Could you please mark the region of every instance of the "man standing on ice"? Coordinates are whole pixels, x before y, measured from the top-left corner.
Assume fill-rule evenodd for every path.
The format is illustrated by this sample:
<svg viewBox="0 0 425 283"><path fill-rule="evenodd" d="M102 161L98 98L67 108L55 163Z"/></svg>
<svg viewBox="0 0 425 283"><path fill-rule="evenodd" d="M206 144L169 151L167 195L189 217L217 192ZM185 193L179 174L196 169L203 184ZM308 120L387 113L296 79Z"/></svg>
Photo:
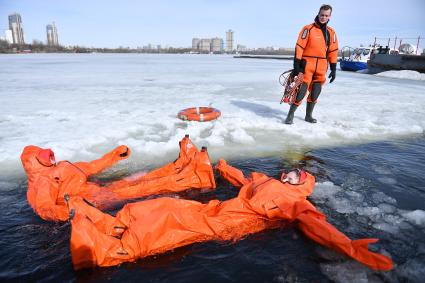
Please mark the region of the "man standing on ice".
<svg viewBox="0 0 425 283"><path fill-rule="evenodd" d="M304 26L301 31L298 38L295 50L294 65L294 77L303 72L303 82L291 106L285 122L287 124L293 124L294 114L297 108L301 103L308 89L309 92L307 103L305 121L316 124L317 120L312 117L313 110L321 91L322 86L326 80L326 73L329 61L331 72L329 76L331 84L335 80L338 51L338 43L335 31L327 25L331 17L332 9L331 5L322 5L319 10L319 14L316 17L314 23Z"/></svg>

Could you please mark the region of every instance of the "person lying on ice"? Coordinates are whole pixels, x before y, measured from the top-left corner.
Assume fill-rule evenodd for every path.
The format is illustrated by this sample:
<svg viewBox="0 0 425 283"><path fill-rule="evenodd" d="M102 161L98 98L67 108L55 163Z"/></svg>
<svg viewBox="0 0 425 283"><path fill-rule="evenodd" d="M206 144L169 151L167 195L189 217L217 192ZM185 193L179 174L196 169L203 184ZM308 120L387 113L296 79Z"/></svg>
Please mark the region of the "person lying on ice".
<svg viewBox="0 0 425 283"><path fill-rule="evenodd" d="M164 197L127 204L114 217L102 212L78 198L70 198L68 202L72 227L70 244L73 264L75 269L99 266L111 266L134 261L140 258L157 254L195 243L213 240L222 241L226 240L235 241L245 236L265 229L278 227L285 223L293 223L308 237L320 244L344 254L371 268L379 270L389 270L393 268L393 263L388 257L368 250L368 244L375 243L378 239L351 240L326 221L326 217L315 208L306 198L313 190L316 178L304 171L295 171L281 177L283 182L254 171L248 179L241 171L227 164L224 160L220 160L216 168L222 177L231 183L241 188L238 197L224 201L213 200L205 204L196 201Z"/></svg>
<svg viewBox="0 0 425 283"><path fill-rule="evenodd" d="M142 197L153 194L182 191L191 188L203 189L216 187L211 164L206 149L199 151L186 135L180 143L180 151L179 158L174 162L135 178L126 178L111 183L106 186L102 187L95 183L88 181L89 176L96 174L120 161L129 157L130 149L125 146L119 146L99 159L89 162L80 162L72 163L68 161L63 161L56 163L53 151L35 146L29 146L25 147L21 156L22 163L28 178L27 200L36 213L44 220L63 221L68 220L68 210L64 201L64 195L66 194L72 197L79 196L83 198L99 208L104 208L117 202L129 199Z"/></svg>

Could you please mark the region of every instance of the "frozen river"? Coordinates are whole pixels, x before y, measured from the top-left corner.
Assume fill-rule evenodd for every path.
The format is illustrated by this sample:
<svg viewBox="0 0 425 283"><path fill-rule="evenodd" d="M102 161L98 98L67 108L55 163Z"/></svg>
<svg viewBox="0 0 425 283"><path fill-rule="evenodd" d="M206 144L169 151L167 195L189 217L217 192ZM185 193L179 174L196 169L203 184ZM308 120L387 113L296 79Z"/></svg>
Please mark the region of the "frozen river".
<svg viewBox="0 0 425 283"><path fill-rule="evenodd" d="M304 105L297 110L293 126L283 124L289 107L279 104L282 89L277 80L281 72L291 68L291 62L284 60L235 59L230 56L193 55L83 54L0 55L0 217L0 279L27 279L33 277L42 280L77 280L102 281L107 279L126 280L162 278L158 281L199 280L249 281L253 279L281 282L323 280L369 282L410 280L416 282L425 277L425 145L425 81L404 79L405 74L391 74L392 78L339 71L335 82L324 87L314 114L318 124L306 123ZM382 239L377 249L390 254L398 266L390 273L377 273L313 244L292 228L266 232L250 237L234 246L212 243L193 246L135 264L128 264L115 268L78 272L72 270L69 254L69 226L42 222L30 209L25 199L26 180L19 158L22 149L29 144L53 148L58 160L91 160L120 144L127 144L133 151L132 158L103 174L107 178L114 178L143 169L150 169L175 159L178 151L178 141L187 133L197 146L206 145L213 163L221 157L246 171L257 170L276 177L283 168L302 166L317 176L318 182L312 201L329 216L329 221L353 238L377 237ZM179 110L195 106L211 106L221 110L222 115L217 121L205 123L183 122L175 117ZM236 193L222 183L216 193L183 195L203 201L216 198L227 199Z"/></svg>

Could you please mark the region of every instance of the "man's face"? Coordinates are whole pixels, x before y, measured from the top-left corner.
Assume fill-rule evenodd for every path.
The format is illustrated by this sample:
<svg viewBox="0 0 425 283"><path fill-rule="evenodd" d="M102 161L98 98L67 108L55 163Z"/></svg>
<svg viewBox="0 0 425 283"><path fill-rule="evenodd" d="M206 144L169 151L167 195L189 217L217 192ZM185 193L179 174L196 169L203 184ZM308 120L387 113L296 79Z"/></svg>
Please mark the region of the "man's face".
<svg viewBox="0 0 425 283"><path fill-rule="evenodd" d="M298 174L294 171L292 171L290 172L284 176L282 176L281 181L284 183L288 182L290 184L295 185L299 183L299 178Z"/></svg>
<svg viewBox="0 0 425 283"><path fill-rule="evenodd" d="M331 9L325 10L321 9L323 10L320 10L318 17L319 15L319 22L322 24L324 24L328 22L328 21L331 17Z"/></svg>

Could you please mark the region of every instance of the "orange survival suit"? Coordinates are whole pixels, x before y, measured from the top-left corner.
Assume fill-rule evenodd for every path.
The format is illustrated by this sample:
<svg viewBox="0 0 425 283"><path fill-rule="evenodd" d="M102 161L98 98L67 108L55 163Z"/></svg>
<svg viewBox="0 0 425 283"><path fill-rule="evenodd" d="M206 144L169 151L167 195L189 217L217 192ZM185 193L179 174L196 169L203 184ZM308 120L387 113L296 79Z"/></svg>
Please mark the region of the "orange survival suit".
<svg viewBox="0 0 425 283"><path fill-rule="evenodd" d="M75 269L98 266L111 266L167 251L193 243L214 240L237 240L248 234L275 227L288 222L295 222L306 235L318 243L341 252L374 269L383 270L393 269L393 262L385 256L368 250L368 243L375 243L378 239L351 240L326 221L326 217L305 199L313 190L315 180L313 176L307 173L305 183L300 185L290 185L256 172L252 173L250 178L245 178L241 171L228 165L224 160L220 160L216 168L222 176L236 186L242 186L237 197L223 202L213 200L206 204L195 201L165 197L128 204L113 217L90 206L78 198L71 198L69 203L72 227L71 236L71 251L73 264Z"/></svg>
<svg viewBox="0 0 425 283"><path fill-rule="evenodd" d="M64 200L64 195L81 197L97 207L102 208L127 199L138 198L153 194L182 191L191 188L215 188L215 182L210 161L206 149L199 151L186 135L180 143L180 151L179 158L174 162L152 171L134 180L126 179L120 180L103 187L88 181L89 176L96 174L122 160L127 158L130 154L130 150L125 146L120 146L99 159L89 162L80 162L72 163L68 161L54 162L53 151L35 146L28 146L24 148L21 158L28 180L27 200L36 213L44 220L63 221L68 220L68 209Z"/></svg>
<svg viewBox="0 0 425 283"><path fill-rule="evenodd" d="M335 78L338 50L338 41L334 29L325 24L321 24L317 15L314 23L304 26L299 34L295 49L294 66L294 75L298 75L300 72L303 73L303 82L292 104L285 123L292 124L294 113L297 108L302 102L307 90L310 92L307 101L306 114L305 121L316 124L317 120L312 117L313 110L321 91L321 86L326 82L326 74L329 61L332 76L331 83Z"/></svg>

